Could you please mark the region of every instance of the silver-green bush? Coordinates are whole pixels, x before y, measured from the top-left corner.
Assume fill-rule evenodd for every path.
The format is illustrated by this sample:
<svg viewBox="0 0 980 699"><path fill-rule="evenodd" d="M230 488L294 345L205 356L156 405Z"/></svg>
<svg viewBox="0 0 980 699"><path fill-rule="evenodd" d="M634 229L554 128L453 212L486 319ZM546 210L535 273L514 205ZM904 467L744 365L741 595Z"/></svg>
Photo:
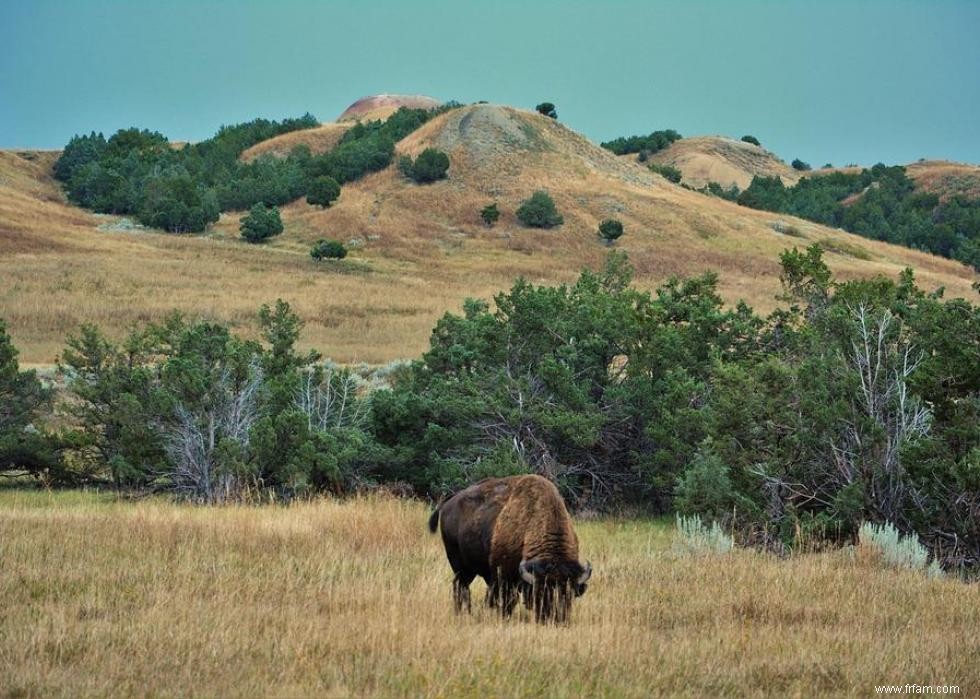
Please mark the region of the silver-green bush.
<svg viewBox="0 0 980 699"><path fill-rule="evenodd" d="M942 570L937 561L927 563L929 556L928 551L920 542L916 534L902 535L895 526L887 522L879 525L866 521L859 529L859 544L879 553L886 565L896 568L905 568L924 571L929 577L942 577Z"/></svg>
<svg viewBox="0 0 980 699"><path fill-rule="evenodd" d="M724 554L729 552L735 547L732 537L724 532L718 523L713 521L709 527L704 524L699 516L695 515L689 517L678 514L676 518L676 529L673 546L675 552L693 554Z"/></svg>

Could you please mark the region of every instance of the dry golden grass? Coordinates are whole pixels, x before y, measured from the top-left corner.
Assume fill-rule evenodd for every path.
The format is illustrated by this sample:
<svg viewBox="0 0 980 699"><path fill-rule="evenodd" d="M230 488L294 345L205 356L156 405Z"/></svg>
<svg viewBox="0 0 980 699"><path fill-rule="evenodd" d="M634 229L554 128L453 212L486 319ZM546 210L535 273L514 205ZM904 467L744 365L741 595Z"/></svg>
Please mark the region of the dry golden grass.
<svg viewBox="0 0 980 699"><path fill-rule="evenodd" d="M588 593L576 602L569 627L540 626L519 617L503 622L484 610L457 618L451 611L449 570L438 539L426 531L427 508L421 503L378 497L342 501L326 499L292 506L200 508L154 500L132 503L86 493L0 492L0 696L616 696L873 696L875 684L958 684L964 697L979 689L980 587L887 570L838 552L779 560L744 550L728 556L688 557L672 554L667 524L638 520L602 520L577 523L583 554L596 569ZM482 599L482 581L476 581L473 596Z"/></svg>
<svg viewBox="0 0 980 699"><path fill-rule="evenodd" d="M41 154L32 162L10 152L0 152L0 308L26 364L51 364L62 348L65 336L84 322L95 322L117 339L135 323L159 320L172 309L225 322L246 335L255 335L257 307L281 297L289 302L307 324L301 341L342 362L381 362L418 355L426 346L433 323L445 312L458 310L466 296L488 298L522 275L538 284L572 281L583 266L598 267L608 251L596 237L597 222L610 216L623 220L627 231L616 247L630 254L640 288L651 289L670 276L717 270L724 299L732 303L743 298L763 313L776 305L780 250L819 241L839 241L838 250L863 249L868 260L841 253L827 254L828 264L842 279L881 273L893 277L907 264L915 268L922 287L946 286L948 296L975 297L969 283L976 277L962 264L903 248L872 241L796 219L755 211L669 184L640 165L618 159L562 125L537 114L483 104L455 110L433 120L398 145L399 152L414 154L433 143L451 154L450 179L427 186L411 185L393 167L345 187L338 203L326 211L299 201L282 208L286 232L265 246L252 246L238 240L238 213L225 214L205 237L99 230L117 220L68 206L49 170L57 154ZM513 215L520 202L538 188L549 189L566 219L563 227L550 231L524 229ZM359 241L346 262L316 266L308 256L309 246L320 237ZM503 215L493 230L484 227L477 212L490 201L498 201ZM799 230L799 237L776 233L771 226L778 219Z"/></svg>
<svg viewBox="0 0 980 699"><path fill-rule="evenodd" d="M747 189L755 175L766 177L779 176L787 186L794 184L799 180L800 174L775 155L764 148L723 136L696 136L682 139L650 157L652 163L671 165L681 170L684 183L696 188L704 187L710 182L716 182L727 189L734 184L740 189ZM635 160L636 154L623 157Z"/></svg>
<svg viewBox="0 0 980 699"><path fill-rule="evenodd" d="M908 175L915 181L917 188L939 195L942 200L957 194L973 198L980 198L980 166L969 164L944 161L920 161L907 166Z"/></svg>
<svg viewBox="0 0 980 699"><path fill-rule="evenodd" d="M261 155L272 155L278 157L287 157L296 146L306 145L314 155L320 154L330 150L339 143L344 134L354 123L349 123L325 123L313 128L300 130L286 133L259 143L246 150L241 154L240 159L248 163Z"/></svg>

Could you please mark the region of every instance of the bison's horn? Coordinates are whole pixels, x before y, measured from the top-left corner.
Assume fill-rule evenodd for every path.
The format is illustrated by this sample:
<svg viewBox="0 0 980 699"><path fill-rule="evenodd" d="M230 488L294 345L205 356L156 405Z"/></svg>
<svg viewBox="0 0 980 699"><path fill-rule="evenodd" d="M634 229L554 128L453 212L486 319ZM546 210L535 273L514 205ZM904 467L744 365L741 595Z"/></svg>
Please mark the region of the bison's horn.
<svg viewBox="0 0 980 699"><path fill-rule="evenodd" d="M582 573L577 580L577 584L581 585L586 583L591 576L592 572L591 562L587 562L584 569Z"/></svg>
<svg viewBox="0 0 980 699"><path fill-rule="evenodd" d="M519 572L523 580L529 584L533 585L536 583L536 579L534 573L528 569L527 562L528 561L522 560L519 565Z"/></svg>

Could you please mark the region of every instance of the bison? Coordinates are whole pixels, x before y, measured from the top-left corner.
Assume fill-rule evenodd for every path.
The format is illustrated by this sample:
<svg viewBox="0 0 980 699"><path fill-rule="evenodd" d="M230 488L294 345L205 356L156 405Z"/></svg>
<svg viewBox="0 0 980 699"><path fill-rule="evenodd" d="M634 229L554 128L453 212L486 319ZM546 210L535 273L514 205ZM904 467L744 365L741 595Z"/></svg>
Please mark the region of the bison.
<svg viewBox="0 0 980 699"><path fill-rule="evenodd" d="M578 561L578 540L564 502L557 489L550 481L536 474L483 480L455 494L436 508L429 519L429 528L434 534L441 521L442 537L448 560L455 575L453 582L453 598L456 611L470 610L470 584L478 574L487 584L486 605L510 616L520 596L528 609L533 609L537 622L555 621L562 624L568 620L572 599L585 593L592 570L590 563L583 565Z"/></svg>

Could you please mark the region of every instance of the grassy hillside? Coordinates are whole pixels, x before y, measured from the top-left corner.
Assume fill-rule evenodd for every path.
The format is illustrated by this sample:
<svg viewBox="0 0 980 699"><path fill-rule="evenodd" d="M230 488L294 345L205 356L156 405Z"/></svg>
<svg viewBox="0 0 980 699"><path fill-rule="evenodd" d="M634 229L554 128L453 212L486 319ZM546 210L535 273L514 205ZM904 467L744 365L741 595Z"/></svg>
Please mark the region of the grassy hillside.
<svg viewBox="0 0 980 699"><path fill-rule="evenodd" d="M695 188L702 188L710 182L716 182L726 189L734 184L741 190L747 189L754 176L770 177L779 176L787 187L793 185L803 176L812 177L835 172L858 173L863 169L857 166L820 168L804 173L795 170L777 156L761 147L723 136L697 136L682 139L650 156L649 162L677 167L682 173L684 183ZM980 165L937 160L923 160L906 165L908 176L914 180L918 190L937 194L943 200L958 194L973 198L980 197ZM636 155L627 155L624 159L635 160Z"/></svg>
<svg viewBox="0 0 980 699"><path fill-rule="evenodd" d="M980 198L980 166L969 164L944 161L920 161L907 166L908 175L915 181L918 189L936 194L943 200L956 195L961 195L973 198Z"/></svg>
<svg viewBox="0 0 980 699"><path fill-rule="evenodd" d="M596 570L587 593L575 603L568 627L539 626L519 616L504 623L481 608L472 616L454 616L450 596L451 573L437 538L426 531L427 508L420 503L383 497L345 501L323 500L286 507L193 508L155 499L132 503L86 493L0 492L0 589L6 612L0 619L0 685L9 696L164 695L247 696L558 696L745 695L756 696L873 695L875 684L957 684L965 696L980 683L974 632L980 620L978 587L883 569L865 557L836 553L800 555L784 560L742 550L726 556L681 555L672 551L670 525L642 520L600 520L577 523L583 553ZM482 600L483 584L474 582L474 600Z"/></svg>
<svg viewBox="0 0 980 699"><path fill-rule="evenodd" d="M314 128L289 132L262 142L245 150L241 156L242 161L249 162L262 155L268 154L278 157L286 157L297 146L306 145L314 155L329 151L338 144L340 140L354 122L326 123Z"/></svg>
<svg viewBox="0 0 980 699"><path fill-rule="evenodd" d="M787 186L796 182L801 174L763 147L721 136L697 136L676 141L665 149L650 156L650 162L663 165L670 165L682 171L684 183L695 188L702 188L710 182L716 182L726 189L734 185L741 189L747 188L754 176L780 176Z"/></svg>
<svg viewBox="0 0 980 699"><path fill-rule="evenodd" d="M710 268L721 273L721 291L731 303L742 297L763 311L773 308L778 290L778 253L785 248L820 241L832 251L826 260L841 279L880 273L894 277L906 265L914 266L925 289L943 285L950 296L971 296L973 275L961 264L895 246L879 243L803 221L748 209L672 185L637 163L619 159L563 125L538 114L494 105L473 105L442 114L397 145L399 153L415 154L431 144L450 153L450 179L426 186L412 185L393 167L346 186L338 203L326 211L298 201L283 208L285 232L268 245L252 246L238 240L238 213L225 214L206 236L178 236L134 229L113 216L97 216L68 205L49 170L57 154L0 152L0 310L26 363L51 363L63 345L64 335L84 322L95 322L118 338L135 321L160 319L170 308L218 319L245 333L255 332L254 315L259 305L282 296L307 323L302 340L341 361L381 362L420 353L435 320L447 310L458 309L465 296L489 297L521 274L538 283L571 280L582 266L598 266L608 250L595 237L597 222L610 216L623 220L627 232L616 246L630 254L641 287L651 288L670 275L690 275ZM513 217L520 201L542 187L552 193L566 222L553 231L526 230ZM353 242L351 255L344 263L316 266L308 256L310 244L323 236ZM495 228L487 229L479 219L479 210L497 200L503 215ZM260 144L274 153L281 145ZM301 140L305 131L286 136Z"/></svg>

